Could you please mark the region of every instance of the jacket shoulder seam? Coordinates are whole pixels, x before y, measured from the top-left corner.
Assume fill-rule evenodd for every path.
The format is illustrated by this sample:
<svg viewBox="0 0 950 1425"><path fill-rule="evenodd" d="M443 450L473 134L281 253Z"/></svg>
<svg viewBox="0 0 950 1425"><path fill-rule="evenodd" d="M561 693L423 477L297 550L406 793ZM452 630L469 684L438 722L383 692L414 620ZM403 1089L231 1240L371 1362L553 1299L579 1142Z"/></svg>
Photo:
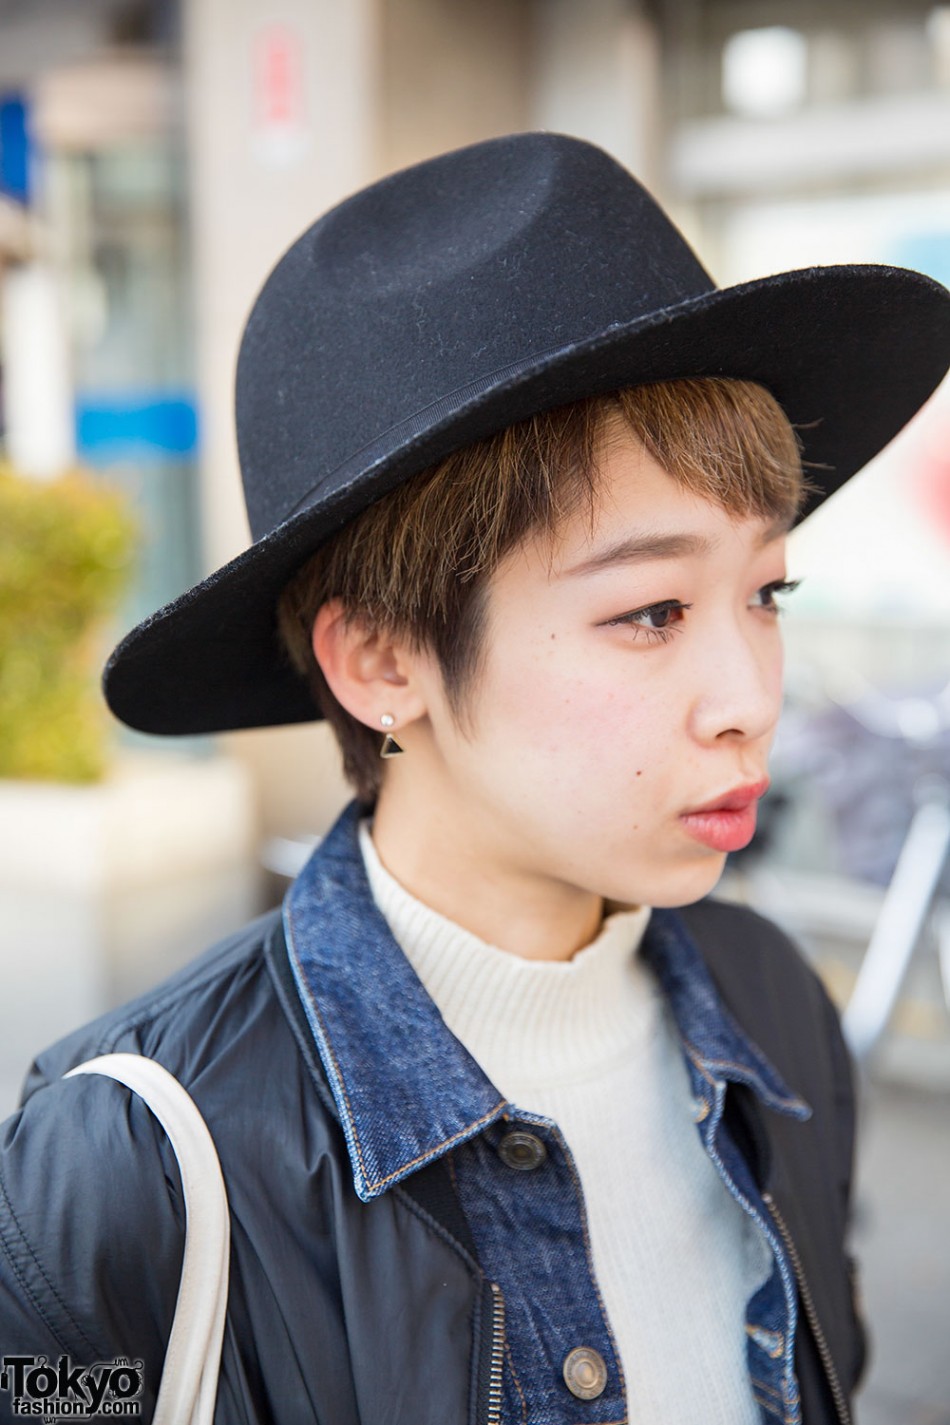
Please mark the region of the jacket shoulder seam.
<svg viewBox="0 0 950 1425"><path fill-rule="evenodd" d="M244 949L239 959L230 959L235 947L227 942L212 963L196 967L192 975L188 975L163 992L159 990L153 992L130 1013L121 1018L111 1017L96 1042L100 1053L110 1051L127 1034L154 1022L184 999L189 999L195 991L219 980L224 980L235 973L236 968L255 958L262 958L267 931L263 929Z"/></svg>

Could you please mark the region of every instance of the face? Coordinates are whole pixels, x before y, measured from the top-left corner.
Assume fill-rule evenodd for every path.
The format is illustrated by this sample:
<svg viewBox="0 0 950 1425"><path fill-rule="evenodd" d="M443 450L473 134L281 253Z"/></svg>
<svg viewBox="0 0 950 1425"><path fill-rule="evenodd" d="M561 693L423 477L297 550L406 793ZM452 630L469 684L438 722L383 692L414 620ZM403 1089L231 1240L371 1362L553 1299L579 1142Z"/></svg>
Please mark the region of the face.
<svg viewBox="0 0 950 1425"><path fill-rule="evenodd" d="M785 577L784 538L760 518L740 519L679 487L626 430L615 430L607 443L594 533L585 509L562 529L554 550L534 539L506 558L490 584L484 672L471 693L471 736L463 735L450 718L434 667L422 670L428 707L425 794L447 836L460 823L484 870L494 861L499 874L573 887L620 902L667 906L688 904L710 891L721 874L727 852L752 839L755 793L763 793L767 758L781 706L782 655L776 596ZM698 813L735 791L747 809Z"/></svg>

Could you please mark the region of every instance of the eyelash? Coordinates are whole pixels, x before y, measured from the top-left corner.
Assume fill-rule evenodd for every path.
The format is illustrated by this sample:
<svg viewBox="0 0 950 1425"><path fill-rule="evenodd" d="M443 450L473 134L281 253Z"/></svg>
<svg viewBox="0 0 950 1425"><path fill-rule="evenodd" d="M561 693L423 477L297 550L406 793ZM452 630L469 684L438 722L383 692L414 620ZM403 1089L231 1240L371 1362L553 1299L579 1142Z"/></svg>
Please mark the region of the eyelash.
<svg viewBox="0 0 950 1425"><path fill-rule="evenodd" d="M647 616L656 616L674 612L684 613L694 606L690 603L683 603L678 600L666 600L631 612L607 621L608 626L627 625L636 638L646 634L654 643L666 643L681 629L682 623L656 628L635 622ZM789 594L799 587L801 580L777 580L763 586L756 593L767 596L769 602L760 606L764 611L778 616L782 611L782 607L774 602L775 596Z"/></svg>

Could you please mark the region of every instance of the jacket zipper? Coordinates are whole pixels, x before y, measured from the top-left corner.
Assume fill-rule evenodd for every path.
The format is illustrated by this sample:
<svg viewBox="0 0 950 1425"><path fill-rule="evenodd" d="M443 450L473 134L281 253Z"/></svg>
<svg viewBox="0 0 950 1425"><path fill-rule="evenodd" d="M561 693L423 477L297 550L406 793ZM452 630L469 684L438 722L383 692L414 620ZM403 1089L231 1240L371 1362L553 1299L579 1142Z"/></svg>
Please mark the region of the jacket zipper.
<svg viewBox="0 0 950 1425"><path fill-rule="evenodd" d="M500 1425L503 1394L503 1376L505 1313L505 1303L500 1287L493 1282L489 1283L492 1295L492 1341L488 1390L488 1412L486 1418L486 1425Z"/></svg>
<svg viewBox="0 0 950 1425"><path fill-rule="evenodd" d="M852 1419L829 1348L818 1317L797 1249L782 1215L770 1192L763 1192L762 1197L779 1231L791 1262L798 1284L806 1315L812 1330L832 1393L837 1414L841 1425L852 1425Z"/></svg>

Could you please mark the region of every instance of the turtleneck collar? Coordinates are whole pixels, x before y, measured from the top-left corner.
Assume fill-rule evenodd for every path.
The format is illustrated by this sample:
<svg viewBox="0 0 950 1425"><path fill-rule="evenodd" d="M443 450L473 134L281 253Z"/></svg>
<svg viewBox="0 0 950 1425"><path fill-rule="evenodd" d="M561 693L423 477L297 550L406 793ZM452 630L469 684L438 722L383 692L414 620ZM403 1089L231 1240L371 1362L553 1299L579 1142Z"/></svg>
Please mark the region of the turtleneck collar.
<svg viewBox="0 0 950 1425"><path fill-rule="evenodd" d="M395 938L454 1035L469 1047L490 1077L510 1098L522 1097L531 1087L577 1081L602 1071L614 1059L628 1058L647 1042L657 1020L660 992L652 975L636 953L650 917L650 907L614 909L608 908L596 937L567 961L532 961L488 943L414 897L382 864L371 835L371 821L364 817L359 828L360 845L372 894Z"/></svg>

